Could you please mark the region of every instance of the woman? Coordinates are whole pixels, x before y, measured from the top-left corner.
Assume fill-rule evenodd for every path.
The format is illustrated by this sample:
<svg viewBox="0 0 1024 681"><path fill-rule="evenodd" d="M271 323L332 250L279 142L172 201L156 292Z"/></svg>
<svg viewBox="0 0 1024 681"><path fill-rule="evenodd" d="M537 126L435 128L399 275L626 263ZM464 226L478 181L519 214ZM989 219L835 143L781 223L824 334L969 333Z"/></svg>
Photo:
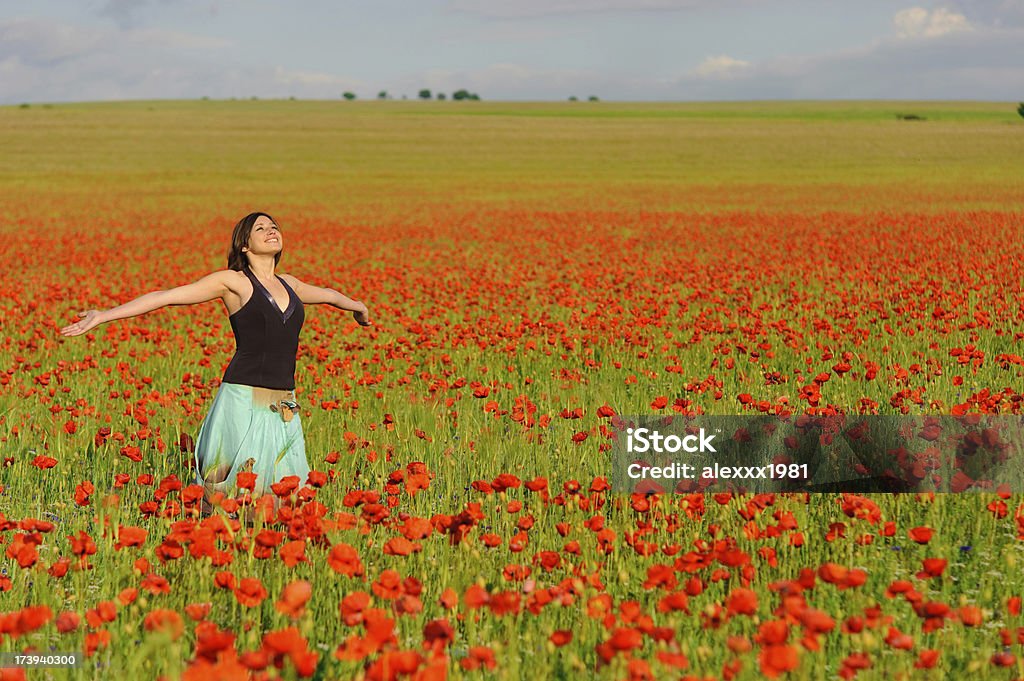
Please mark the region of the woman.
<svg viewBox="0 0 1024 681"><path fill-rule="evenodd" d="M226 307L237 347L196 439L197 483L205 487L203 511L208 514L215 497L230 490L235 484L236 474L244 471L256 474L254 494L269 492L270 485L292 474L304 482L309 472L300 417L295 400L295 367L299 332L304 320L304 304L327 303L351 313L360 325L369 326L367 306L334 290L305 284L291 275L274 273L283 251L283 236L275 220L264 212L253 212L236 223L228 256L228 269L214 272L195 282L169 290L150 292L113 309L80 311L78 321L60 330L64 336L80 335L103 323L136 316L170 305L191 305L220 298Z"/></svg>

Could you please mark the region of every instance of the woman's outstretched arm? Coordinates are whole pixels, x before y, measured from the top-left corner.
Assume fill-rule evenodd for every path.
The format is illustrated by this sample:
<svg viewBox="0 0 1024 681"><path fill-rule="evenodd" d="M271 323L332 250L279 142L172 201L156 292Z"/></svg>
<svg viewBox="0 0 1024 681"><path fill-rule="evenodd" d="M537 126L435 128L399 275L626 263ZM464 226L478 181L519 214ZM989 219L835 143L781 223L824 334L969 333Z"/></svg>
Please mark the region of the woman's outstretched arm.
<svg viewBox="0 0 1024 681"><path fill-rule="evenodd" d="M352 299L333 289L319 287L302 282L292 275L288 274L280 275L291 286L295 293L304 304L329 304L339 309L353 313L353 317L360 325L367 326L371 324L368 317L368 308L363 302Z"/></svg>
<svg viewBox="0 0 1024 681"><path fill-rule="evenodd" d="M75 336L86 332L100 324L141 315L169 305L183 305L196 304L223 297L229 290L226 277L230 272L223 270L208 275L192 283L168 290L160 290L147 293L119 306L105 310L89 310L78 313L81 319L61 329L61 333L66 336Z"/></svg>

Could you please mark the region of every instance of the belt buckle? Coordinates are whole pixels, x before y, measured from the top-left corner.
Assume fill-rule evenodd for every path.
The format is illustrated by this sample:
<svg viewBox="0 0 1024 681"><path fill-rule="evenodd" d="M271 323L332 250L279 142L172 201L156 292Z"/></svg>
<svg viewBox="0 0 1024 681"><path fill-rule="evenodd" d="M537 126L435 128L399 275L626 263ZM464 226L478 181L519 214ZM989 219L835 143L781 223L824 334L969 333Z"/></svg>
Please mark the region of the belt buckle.
<svg viewBox="0 0 1024 681"><path fill-rule="evenodd" d="M290 400L281 400L270 405L270 410L280 414L284 422L290 422L298 410L298 403Z"/></svg>

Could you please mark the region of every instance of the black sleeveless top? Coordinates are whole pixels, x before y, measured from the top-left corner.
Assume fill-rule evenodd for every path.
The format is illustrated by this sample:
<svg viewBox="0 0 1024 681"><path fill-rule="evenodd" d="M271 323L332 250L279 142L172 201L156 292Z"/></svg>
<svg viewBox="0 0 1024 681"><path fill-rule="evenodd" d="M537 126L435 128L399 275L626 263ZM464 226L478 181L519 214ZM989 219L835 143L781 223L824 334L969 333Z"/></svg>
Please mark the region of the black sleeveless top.
<svg viewBox="0 0 1024 681"><path fill-rule="evenodd" d="M236 342L236 351L221 381L231 383L281 390L292 390L296 387L294 377L299 333L304 321L304 308L302 302L287 283L277 276L289 294L289 304L282 313L273 296L247 267L243 270L253 284L253 294L243 307L229 317Z"/></svg>

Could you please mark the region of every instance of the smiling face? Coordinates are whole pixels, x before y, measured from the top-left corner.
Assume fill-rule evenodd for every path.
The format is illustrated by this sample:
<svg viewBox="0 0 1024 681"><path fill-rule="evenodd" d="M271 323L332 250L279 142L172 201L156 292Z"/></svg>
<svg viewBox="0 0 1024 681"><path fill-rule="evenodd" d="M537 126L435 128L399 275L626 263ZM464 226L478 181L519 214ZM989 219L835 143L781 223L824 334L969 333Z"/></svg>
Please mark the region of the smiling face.
<svg viewBox="0 0 1024 681"><path fill-rule="evenodd" d="M272 219L265 215L260 215L253 224L249 236L247 247L249 252L254 255L275 255L281 252L283 248L283 236Z"/></svg>
<svg viewBox="0 0 1024 681"><path fill-rule="evenodd" d="M264 212L258 211L247 215L236 223L231 238L231 244L228 254L228 269L242 271L251 265L250 258L264 259L272 256L276 267L283 255L283 236L275 220Z"/></svg>

